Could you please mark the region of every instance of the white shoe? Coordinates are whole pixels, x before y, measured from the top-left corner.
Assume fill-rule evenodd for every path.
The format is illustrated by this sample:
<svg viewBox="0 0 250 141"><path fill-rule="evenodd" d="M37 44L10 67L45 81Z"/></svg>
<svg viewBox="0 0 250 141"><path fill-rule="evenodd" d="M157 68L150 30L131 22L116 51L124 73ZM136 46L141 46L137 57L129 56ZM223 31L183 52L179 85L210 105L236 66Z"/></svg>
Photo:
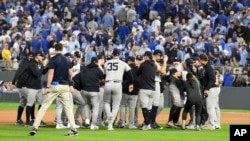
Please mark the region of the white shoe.
<svg viewBox="0 0 250 141"><path fill-rule="evenodd" d="M80 126L79 125L75 125L75 128L80 128Z"/></svg>
<svg viewBox="0 0 250 141"><path fill-rule="evenodd" d="M138 128L134 125L129 125L129 127L127 128L132 129L136 129Z"/></svg>
<svg viewBox="0 0 250 141"><path fill-rule="evenodd" d="M103 127L105 126L105 125L103 121L98 123L96 124Z"/></svg>
<svg viewBox="0 0 250 141"><path fill-rule="evenodd" d="M68 128L62 124L57 124L56 127L56 129L63 129Z"/></svg>
<svg viewBox="0 0 250 141"><path fill-rule="evenodd" d="M151 128L150 124L148 125L144 125L142 128L142 130L146 131L144 130L150 130Z"/></svg>
<svg viewBox="0 0 250 141"><path fill-rule="evenodd" d="M209 124L205 126L201 129L214 130L216 129L214 125Z"/></svg>
<svg viewBox="0 0 250 141"><path fill-rule="evenodd" d="M112 116L110 116L106 119L105 123L106 125L110 124L112 120Z"/></svg>
<svg viewBox="0 0 250 141"><path fill-rule="evenodd" d="M190 124L186 126L186 129L196 129L194 124Z"/></svg>
<svg viewBox="0 0 250 141"><path fill-rule="evenodd" d="M216 130L217 129L221 129L221 125L215 125Z"/></svg>
<svg viewBox="0 0 250 141"><path fill-rule="evenodd" d="M66 127L65 125L66 128L70 128L71 127L69 122ZM75 128L80 128L80 126L75 124Z"/></svg>
<svg viewBox="0 0 250 141"><path fill-rule="evenodd" d="M110 131L114 130L113 126L112 125L108 125L108 126L107 130Z"/></svg>
<svg viewBox="0 0 250 141"><path fill-rule="evenodd" d="M90 128L90 130L98 130L99 128L99 126L95 125L91 125Z"/></svg>
<svg viewBox="0 0 250 141"><path fill-rule="evenodd" d="M85 125L88 126L90 125L90 120L88 119L85 120Z"/></svg>

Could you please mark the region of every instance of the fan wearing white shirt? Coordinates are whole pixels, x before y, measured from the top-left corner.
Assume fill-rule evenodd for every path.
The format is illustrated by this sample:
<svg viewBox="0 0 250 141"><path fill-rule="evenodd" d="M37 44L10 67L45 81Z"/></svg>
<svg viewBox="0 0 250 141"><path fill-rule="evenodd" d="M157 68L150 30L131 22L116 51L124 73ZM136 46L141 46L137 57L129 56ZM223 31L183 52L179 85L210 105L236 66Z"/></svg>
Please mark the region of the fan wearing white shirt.
<svg viewBox="0 0 250 141"><path fill-rule="evenodd" d="M160 16L156 16L158 17L152 22L151 26L153 27L153 31L156 31L154 32L159 33L161 30L161 20L160 22L161 18Z"/></svg>
<svg viewBox="0 0 250 141"><path fill-rule="evenodd" d="M63 45L63 54L67 53L67 49L69 45L69 41L67 40L67 36L65 35L61 38L63 39L59 42Z"/></svg>
<svg viewBox="0 0 250 141"><path fill-rule="evenodd" d="M16 16L16 12L13 12L12 17L10 19L9 23L10 23L12 28L17 26L18 25L19 17Z"/></svg>

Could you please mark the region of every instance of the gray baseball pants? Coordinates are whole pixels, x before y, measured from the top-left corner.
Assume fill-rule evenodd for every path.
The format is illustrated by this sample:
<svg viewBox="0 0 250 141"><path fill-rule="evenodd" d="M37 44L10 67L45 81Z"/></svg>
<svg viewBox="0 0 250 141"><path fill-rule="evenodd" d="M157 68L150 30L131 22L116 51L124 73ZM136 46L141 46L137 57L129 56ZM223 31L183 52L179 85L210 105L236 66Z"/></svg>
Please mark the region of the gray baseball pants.
<svg viewBox="0 0 250 141"><path fill-rule="evenodd" d="M92 106L92 122L91 124L93 125L97 125L97 119L99 111L99 92L93 92L83 91L83 97L86 102L86 104L84 106L86 110L85 112L88 113L85 115L89 117L86 118L90 119L89 116L88 112L89 114L91 110L90 111L90 106Z"/></svg>
<svg viewBox="0 0 250 141"><path fill-rule="evenodd" d="M122 97L122 85L123 84L114 82L110 81L112 82L106 82L104 89L104 105L105 111L109 119L110 117L111 119L109 123L109 126L112 126L113 123L117 115L117 114L120 104ZM112 106L112 111L111 108L111 104ZM111 102L112 100L112 104Z"/></svg>
<svg viewBox="0 0 250 141"><path fill-rule="evenodd" d="M138 96L139 95L132 95L124 93L123 93L121 102L120 107L120 119L121 125L125 125L126 121L126 108L128 105L129 109L129 126L133 126L134 124L135 110L137 102Z"/></svg>
<svg viewBox="0 0 250 141"><path fill-rule="evenodd" d="M210 88L208 92L208 97L207 95L206 102L207 110L209 117L209 123L213 126L217 125L220 120L220 116L217 115L221 114L218 112L220 111L219 104L219 99L220 87L213 87L215 88Z"/></svg>

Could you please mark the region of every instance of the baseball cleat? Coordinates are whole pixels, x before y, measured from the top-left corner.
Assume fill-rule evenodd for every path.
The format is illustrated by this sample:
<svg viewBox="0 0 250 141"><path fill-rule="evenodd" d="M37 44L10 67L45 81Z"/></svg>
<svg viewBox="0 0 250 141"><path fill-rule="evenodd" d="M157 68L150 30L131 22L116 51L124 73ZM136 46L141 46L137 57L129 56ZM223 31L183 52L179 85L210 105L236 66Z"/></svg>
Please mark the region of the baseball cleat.
<svg viewBox="0 0 250 141"><path fill-rule="evenodd" d="M36 128L33 128L29 134L32 136L34 136L36 134L37 130Z"/></svg>
<svg viewBox="0 0 250 141"><path fill-rule="evenodd" d="M78 135L78 131L74 130L71 129L67 134L64 135L67 136L77 136Z"/></svg>

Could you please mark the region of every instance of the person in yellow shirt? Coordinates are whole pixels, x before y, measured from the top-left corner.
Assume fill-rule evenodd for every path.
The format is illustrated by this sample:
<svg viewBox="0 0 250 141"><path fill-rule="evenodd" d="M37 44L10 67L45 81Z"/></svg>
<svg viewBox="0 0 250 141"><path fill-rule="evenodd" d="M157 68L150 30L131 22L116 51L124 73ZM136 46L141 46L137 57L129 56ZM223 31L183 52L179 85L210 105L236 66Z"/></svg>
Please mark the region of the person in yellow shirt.
<svg viewBox="0 0 250 141"><path fill-rule="evenodd" d="M6 65L5 66L7 70L11 68L11 51L9 49L7 44L3 44L2 57L5 62Z"/></svg>

